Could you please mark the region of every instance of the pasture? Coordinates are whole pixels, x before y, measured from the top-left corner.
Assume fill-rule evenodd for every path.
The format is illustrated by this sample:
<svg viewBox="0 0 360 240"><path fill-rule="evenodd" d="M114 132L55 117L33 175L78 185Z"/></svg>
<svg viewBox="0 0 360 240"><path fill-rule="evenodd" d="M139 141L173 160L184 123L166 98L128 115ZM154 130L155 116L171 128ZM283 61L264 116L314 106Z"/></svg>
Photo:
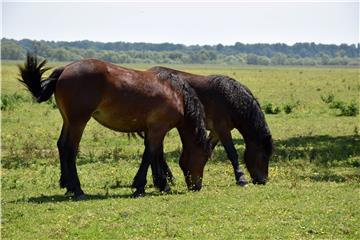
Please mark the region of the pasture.
<svg viewBox="0 0 360 240"><path fill-rule="evenodd" d="M149 170L147 194L144 198L134 199L130 198L132 191L129 187L137 170L143 150L143 140L105 129L92 119L86 127L80 146L80 152L77 160L79 175L84 190L88 195L84 201L75 201L63 195L65 191L58 186L60 169L56 144L62 123L61 117L53 101L40 104L33 103L29 94L17 81L17 62L2 62L1 79L2 98L1 155L1 234L4 239L210 239L360 239L360 133L359 116L345 116L339 109L329 107L325 100L331 98L333 102L340 101L349 107L353 102L353 108L359 108L359 70L355 68L275 67L242 67L213 65L174 65L170 67L199 74L223 74L233 77L249 87L262 105L270 104L281 109L278 114L265 114L274 139L275 151L271 160L269 172L270 182L264 186L249 185L246 189L235 185L231 165L221 145L217 146L213 155L205 167L203 187L200 192L188 192L182 173L177 163L181 148L180 140L176 131L170 131L165 140L166 158L177 179L170 194L160 193L152 187L151 174ZM240 157L245 149L240 133L233 131L233 138ZM134 69L145 69L152 66L140 65L130 65ZM291 105L289 114L283 109ZM65 63L50 63L55 66Z"/></svg>

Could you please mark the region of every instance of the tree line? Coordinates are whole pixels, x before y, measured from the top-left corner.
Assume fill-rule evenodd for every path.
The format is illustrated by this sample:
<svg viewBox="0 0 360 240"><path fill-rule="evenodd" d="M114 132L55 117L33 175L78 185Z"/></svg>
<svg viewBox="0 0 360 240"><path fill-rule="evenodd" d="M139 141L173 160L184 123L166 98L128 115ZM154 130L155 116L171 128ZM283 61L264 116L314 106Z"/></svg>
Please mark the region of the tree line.
<svg viewBox="0 0 360 240"><path fill-rule="evenodd" d="M129 63L170 64L238 64L261 65L351 65L358 66L360 58L359 48L360 44L343 44L339 45L331 44L297 43L293 45L289 45L281 43L271 44L245 44L237 42L233 45L195 45L187 46L182 44L162 43L158 44L150 43L111 42L107 43L91 41L86 40L69 42L65 41L40 41L25 39L17 40L1 38L1 59L20 60L24 59L27 51L35 52L42 57L55 61L72 61L87 58L96 58L120 64Z"/></svg>

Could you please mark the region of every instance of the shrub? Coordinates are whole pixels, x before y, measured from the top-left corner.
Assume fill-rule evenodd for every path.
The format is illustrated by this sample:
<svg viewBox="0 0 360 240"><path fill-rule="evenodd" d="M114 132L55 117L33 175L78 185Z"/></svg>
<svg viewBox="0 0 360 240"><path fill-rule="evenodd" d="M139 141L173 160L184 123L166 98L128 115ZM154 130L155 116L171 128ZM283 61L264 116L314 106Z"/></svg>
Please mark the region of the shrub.
<svg viewBox="0 0 360 240"><path fill-rule="evenodd" d="M284 112L287 114L291 113L293 109L295 106L290 104L285 104L283 107Z"/></svg>
<svg viewBox="0 0 360 240"><path fill-rule="evenodd" d="M357 116L359 113L359 108L358 104L354 101L353 101L349 104L344 104L344 105L341 109L340 107L341 113L340 115L345 116Z"/></svg>
<svg viewBox="0 0 360 240"><path fill-rule="evenodd" d="M346 107L346 106L345 102L341 101L334 101L330 103L329 104L329 108L332 109L345 109Z"/></svg>
<svg viewBox="0 0 360 240"><path fill-rule="evenodd" d="M340 116L357 116L359 112L359 108L356 102L354 101L348 104L342 101L336 101L331 104L328 106L332 109L339 109L340 111Z"/></svg>
<svg viewBox="0 0 360 240"><path fill-rule="evenodd" d="M292 110L299 105L301 104L299 103L301 102L297 101L294 103L295 102L289 103L287 103L283 105L283 109L286 114L289 114L294 111Z"/></svg>
<svg viewBox="0 0 360 240"><path fill-rule="evenodd" d="M349 103L347 103L343 101L335 100L335 99L334 95L330 94L326 96L321 96L322 101L328 105L330 109L339 109L340 111L339 117L340 116L357 116L359 113L359 107L357 102L355 101L354 100Z"/></svg>
<svg viewBox="0 0 360 240"><path fill-rule="evenodd" d="M280 107L276 106L271 103L265 103L263 106L263 108L266 114L277 114L281 112L281 111Z"/></svg>

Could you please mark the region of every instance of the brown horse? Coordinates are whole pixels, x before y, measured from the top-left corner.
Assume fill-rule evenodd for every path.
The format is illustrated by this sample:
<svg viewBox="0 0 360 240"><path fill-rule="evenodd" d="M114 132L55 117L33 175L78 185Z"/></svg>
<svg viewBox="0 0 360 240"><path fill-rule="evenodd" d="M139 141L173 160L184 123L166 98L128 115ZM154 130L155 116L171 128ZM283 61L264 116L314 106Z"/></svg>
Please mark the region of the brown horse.
<svg viewBox="0 0 360 240"><path fill-rule="evenodd" d="M265 184L268 178L268 163L273 151L272 137L263 113L258 102L249 89L235 80L228 77L219 75L207 76L196 75L163 67L155 67L147 70L156 74L161 78L168 79L179 79L187 81L196 92L204 107L206 116L206 127L211 131L208 140L211 145L211 149L214 149L219 140L224 147L228 157L232 164L237 185L243 186L247 184L244 174L239 165L237 152L234 146L231 134L231 130L235 128L241 133L244 139L246 147L244 154L244 161L254 184ZM163 158L160 160L165 172L172 179L172 174Z"/></svg>
<svg viewBox="0 0 360 240"><path fill-rule="evenodd" d="M60 165L61 169L60 186L67 189L67 193L74 194L76 198L82 198L84 193L80 185L76 167L76 156L83 131L88 121L92 117L101 124L113 130L123 132L145 132L145 148L142 158L145 166L151 164L154 175L159 177L154 179L155 185L163 191L168 189L165 176L158 162L163 150L162 145L165 134L171 129L177 127L183 146L183 150L179 163L185 177L189 190L200 190L202 183L203 169L209 155L206 139L206 133L203 108L193 89L185 82L179 79L168 80L160 78L153 71L138 71L121 67L113 64L93 59L82 60L71 63L63 67L55 69L47 79L42 79L42 74L49 69L45 67L46 59L39 64L36 56L28 54L24 67L20 67L21 81L28 89L39 103L48 100L54 92L56 101L63 119L63 125L59 139L57 143L60 157ZM136 190L133 196L139 196L145 193L147 168L142 167L138 172L132 185Z"/></svg>

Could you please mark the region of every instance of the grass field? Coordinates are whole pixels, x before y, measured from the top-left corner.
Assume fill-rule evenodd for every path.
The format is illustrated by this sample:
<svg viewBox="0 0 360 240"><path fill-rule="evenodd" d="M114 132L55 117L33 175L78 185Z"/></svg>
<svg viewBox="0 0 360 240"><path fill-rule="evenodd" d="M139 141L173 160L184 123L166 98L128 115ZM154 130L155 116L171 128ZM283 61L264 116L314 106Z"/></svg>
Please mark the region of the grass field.
<svg viewBox="0 0 360 240"><path fill-rule="evenodd" d="M92 120L88 124L81 143L78 161L78 171L84 190L88 195L86 201L74 201L64 196L64 190L58 188L59 164L56 142L61 128L61 116L52 102L39 104L32 103L30 96L16 81L17 73L16 62L2 62L2 122L1 137L2 141L1 198L1 230L3 239L227 239L360 239L360 157L359 116L342 116L338 109L332 109L321 98L331 97L348 105L354 101L358 109L360 88L359 70L355 68L253 67L213 66L171 66L178 69L201 74L224 74L236 78L249 87L262 104L270 103L283 110L278 114L266 114L267 120L273 135L276 149L270 165L270 182L265 186L250 185L245 188L236 186L232 174L232 168L222 147L217 145L212 158L205 167L203 189L199 192L188 192L181 172L177 163L181 146L177 132L171 131L165 139L166 158L178 179L170 194L162 194L152 187L150 173L146 197L138 199L130 198L132 191L129 187L136 172L143 149L142 141L107 129ZM233 137L240 156L245 151L241 136L234 130ZM295 106L288 115L283 111L285 105ZM132 68L144 69L151 66L136 65ZM61 63L51 63L53 67Z"/></svg>

